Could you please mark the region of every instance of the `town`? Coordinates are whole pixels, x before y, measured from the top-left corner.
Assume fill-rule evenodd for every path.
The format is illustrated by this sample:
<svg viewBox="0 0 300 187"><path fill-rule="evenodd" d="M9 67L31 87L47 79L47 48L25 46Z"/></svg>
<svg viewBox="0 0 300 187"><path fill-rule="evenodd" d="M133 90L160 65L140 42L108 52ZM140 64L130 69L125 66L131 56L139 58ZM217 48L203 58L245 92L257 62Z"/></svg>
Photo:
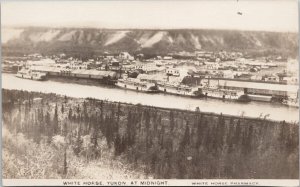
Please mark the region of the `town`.
<svg viewBox="0 0 300 187"><path fill-rule="evenodd" d="M194 52L183 52L168 54L164 56L160 56L139 54L131 54L127 52L121 52L118 54L111 54L106 51L103 55L87 59L74 58L63 53L55 55L51 55L31 54L20 57L7 57L3 59L3 73L16 73L16 77L38 80L44 80L51 77L76 78L76 79L85 78L112 85L125 89L129 89L137 91L154 93L159 92L183 96L198 97L206 97L247 102L252 101L278 102L289 106L298 107L298 65L297 60L283 57L279 55L275 55L266 57L253 57L237 52L231 52L221 51L217 52L203 51L198 51Z"/></svg>

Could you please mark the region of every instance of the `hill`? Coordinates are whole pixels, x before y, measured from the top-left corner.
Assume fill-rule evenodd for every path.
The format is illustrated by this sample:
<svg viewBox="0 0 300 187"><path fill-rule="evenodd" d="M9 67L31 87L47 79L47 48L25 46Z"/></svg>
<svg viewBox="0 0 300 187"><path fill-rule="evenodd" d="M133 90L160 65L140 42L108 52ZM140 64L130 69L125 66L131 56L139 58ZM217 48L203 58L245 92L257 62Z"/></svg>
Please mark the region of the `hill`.
<svg viewBox="0 0 300 187"><path fill-rule="evenodd" d="M202 29L196 30L142 30L128 29L128 30L80 28L46 28L28 27L26 28L2 28L2 47L4 55L13 54L23 54L37 52L47 54L65 53L69 55L86 55L90 56L102 54L106 51L112 53L118 53L122 51L127 51L131 53L159 54L163 55L171 52L208 50L209 51L218 51L222 50L231 51L237 51L250 54L262 55L277 54L285 56L297 57L298 43L297 33L284 33L276 32L254 31L220 30L206 30Z"/></svg>

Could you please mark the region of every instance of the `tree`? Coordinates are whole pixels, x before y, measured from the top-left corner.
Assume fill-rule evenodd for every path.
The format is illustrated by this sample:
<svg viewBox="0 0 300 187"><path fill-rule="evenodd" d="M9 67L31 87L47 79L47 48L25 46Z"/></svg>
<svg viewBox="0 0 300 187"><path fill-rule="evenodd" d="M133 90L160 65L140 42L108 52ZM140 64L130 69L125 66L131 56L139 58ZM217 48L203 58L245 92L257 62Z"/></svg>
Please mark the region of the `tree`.
<svg viewBox="0 0 300 187"><path fill-rule="evenodd" d="M67 167L68 169L67 162L67 154L66 149L65 147L64 154L64 161L63 168L63 172L64 178L67 174Z"/></svg>
<svg viewBox="0 0 300 187"><path fill-rule="evenodd" d="M77 108L77 114L80 114L80 107L78 103Z"/></svg>
<svg viewBox="0 0 300 187"><path fill-rule="evenodd" d="M82 144L83 142L81 138L81 126L80 124L77 132L77 136L75 145L73 149L74 152L76 156L80 156L79 155L82 149Z"/></svg>
<svg viewBox="0 0 300 187"><path fill-rule="evenodd" d="M62 104L61 109L61 113L64 114L64 104Z"/></svg>
<svg viewBox="0 0 300 187"><path fill-rule="evenodd" d="M111 143L113 140L113 133L111 123L111 119L108 115L107 117L106 115L104 123L105 125L105 135L109 149L111 147Z"/></svg>
<svg viewBox="0 0 300 187"><path fill-rule="evenodd" d="M118 102L117 116L116 127L116 131L118 134L119 128L120 119L121 107L120 102Z"/></svg>
<svg viewBox="0 0 300 187"><path fill-rule="evenodd" d="M165 128L163 125L160 132L160 143L161 149L164 149L164 140Z"/></svg>
<svg viewBox="0 0 300 187"><path fill-rule="evenodd" d="M65 94L64 98L64 102L67 103L68 102L68 98Z"/></svg>
<svg viewBox="0 0 300 187"><path fill-rule="evenodd" d="M162 118L162 117L163 116L159 115L156 121L156 123L154 123L154 133L157 134L158 128L158 126L161 126Z"/></svg>
<svg viewBox="0 0 300 187"><path fill-rule="evenodd" d="M187 121L186 126L185 133L182 140L180 144L180 149L182 150L186 148L186 146L190 145L190 129Z"/></svg>
<svg viewBox="0 0 300 187"><path fill-rule="evenodd" d="M172 109L170 112L169 118L171 131L172 133L175 125L174 115Z"/></svg>
<svg viewBox="0 0 300 187"><path fill-rule="evenodd" d="M223 144L223 141L225 133L225 120L222 114L221 112L221 115L218 117L218 121L215 133L215 148L221 148Z"/></svg>
<svg viewBox="0 0 300 187"><path fill-rule="evenodd" d="M55 108L55 110L53 120L53 130L54 134L57 134L58 132L58 107L56 103Z"/></svg>
<svg viewBox="0 0 300 187"><path fill-rule="evenodd" d="M239 119L236 126L234 135L233 140L233 142L237 143L235 144L239 143L241 134L241 130L240 119Z"/></svg>
<svg viewBox="0 0 300 187"><path fill-rule="evenodd" d="M204 121L205 119L202 120L202 118L203 117L199 116L197 122L198 123L197 128L197 135L196 148L199 148L202 143L203 133L204 129L203 128L202 121Z"/></svg>
<svg viewBox="0 0 300 187"><path fill-rule="evenodd" d="M119 134L118 132L114 141L115 155L115 156L119 156L121 153L121 145L122 147L121 142L122 144L121 139Z"/></svg>
<svg viewBox="0 0 300 187"><path fill-rule="evenodd" d="M72 119L72 108L70 107L69 111L68 118L71 122Z"/></svg>
<svg viewBox="0 0 300 187"><path fill-rule="evenodd" d="M52 134L53 136L51 121L50 117L50 113L48 111L46 114L45 121L46 125L46 129L47 133L46 131L48 138L48 143L51 143L52 139Z"/></svg>

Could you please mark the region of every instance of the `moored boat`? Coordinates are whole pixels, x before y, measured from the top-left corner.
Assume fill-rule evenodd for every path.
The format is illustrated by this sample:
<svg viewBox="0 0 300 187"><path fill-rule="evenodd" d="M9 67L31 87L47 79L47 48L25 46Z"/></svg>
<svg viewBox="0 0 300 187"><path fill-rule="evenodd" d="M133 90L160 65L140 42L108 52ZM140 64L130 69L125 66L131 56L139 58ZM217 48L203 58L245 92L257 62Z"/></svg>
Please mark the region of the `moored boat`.
<svg viewBox="0 0 300 187"><path fill-rule="evenodd" d="M159 91L166 93L177 95L186 96L195 96L194 92L194 88L190 87L190 86L178 84L164 83L158 83L158 85Z"/></svg>
<svg viewBox="0 0 300 187"><path fill-rule="evenodd" d="M21 70L17 72L16 77L27 79L36 80L45 80L47 75L46 73L39 72L33 71L30 69L25 68L21 69Z"/></svg>
<svg viewBox="0 0 300 187"><path fill-rule="evenodd" d="M121 88L126 89L139 91L144 92L154 93L159 92L157 85L155 83L151 83L143 81L138 80L140 79L128 78L124 78L126 79L118 79L117 83L115 85Z"/></svg>
<svg viewBox="0 0 300 187"><path fill-rule="evenodd" d="M229 100L233 100L245 102L249 102L250 100L250 99L243 91L237 90L233 90L217 88L201 87L199 89L198 87L197 95L200 96L212 98L222 99Z"/></svg>

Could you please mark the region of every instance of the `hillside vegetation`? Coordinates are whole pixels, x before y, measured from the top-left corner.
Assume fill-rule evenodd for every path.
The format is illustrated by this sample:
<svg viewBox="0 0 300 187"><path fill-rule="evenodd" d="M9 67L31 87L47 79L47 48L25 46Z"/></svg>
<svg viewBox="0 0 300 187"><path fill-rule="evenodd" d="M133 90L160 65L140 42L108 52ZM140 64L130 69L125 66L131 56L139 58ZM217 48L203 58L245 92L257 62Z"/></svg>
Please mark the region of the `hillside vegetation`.
<svg viewBox="0 0 300 187"><path fill-rule="evenodd" d="M125 167L132 173L128 178L149 178L208 179L219 178L248 179L252 178L261 179L297 179L299 175L299 128L298 124L291 124L284 121L278 122L261 119L254 119L199 112L160 108L90 99L76 99L57 95L13 90L3 90L3 126L9 132L9 137L3 135L4 149L3 163L4 169L3 178L59 178L74 178L84 174L83 170L87 171L90 163L97 163L111 160L109 166L117 171ZM93 178L98 176L91 174L99 172L99 178L101 178L101 169L105 168L105 164L94 164L89 177ZM19 136L31 142L18 147L16 142ZM42 174L35 175L32 170L27 171L25 168L34 168L33 161L39 169L35 172ZM139 176L132 171L140 171ZM37 151L29 153L30 149ZM18 155L27 155L22 158Z"/></svg>

